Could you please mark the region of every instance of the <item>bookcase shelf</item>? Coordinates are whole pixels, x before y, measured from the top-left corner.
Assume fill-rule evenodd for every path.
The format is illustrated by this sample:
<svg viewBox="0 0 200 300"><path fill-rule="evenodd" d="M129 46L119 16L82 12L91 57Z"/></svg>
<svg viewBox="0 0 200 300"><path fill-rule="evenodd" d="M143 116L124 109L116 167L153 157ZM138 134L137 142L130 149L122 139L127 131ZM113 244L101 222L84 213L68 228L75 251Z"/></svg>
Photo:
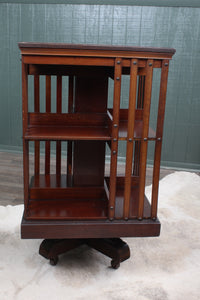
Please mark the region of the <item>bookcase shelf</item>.
<svg viewBox="0 0 200 300"><path fill-rule="evenodd" d="M159 176L164 118L169 62L175 52L175 49L87 45L28 43L18 43L22 56L23 153L24 189L24 213L21 226L21 238L71 239L66 249L70 249L81 243L82 239L87 238L87 243L109 256L115 258L119 256L119 260L111 263L113 267L118 266L120 262L129 257L130 253L124 242L115 240L121 236L133 237L138 236L158 236L160 232L160 223L157 217ZM151 106L151 97L154 68L161 68L160 91L159 95L156 128L152 129L149 125ZM155 147L151 200L146 198L145 191L145 184L148 141L154 141ZM117 173L120 140L125 142L126 146L125 175L120 177ZM122 100L121 91L122 75L129 76L129 98L124 101L129 104L127 109L122 108ZM105 173L106 157L106 143L110 149L110 170L109 175ZM113 79L113 104L108 108L109 81ZM29 161L30 150L29 146L30 142L34 144L34 165L32 170ZM42 245L41 255L49 258L49 246ZM63 147L66 143L65 154L66 168L63 167ZM99 238L113 238L112 241L94 242ZM44 170L42 170L41 159L44 155ZM52 162L55 161L54 172L52 174ZM52 159L52 151L57 155ZM80 239L77 245L74 239ZM28 77L34 78L31 82ZM30 97L32 90L34 94Z"/></svg>
<svg viewBox="0 0 200 300"><path fill-rule="evenodd" d="M67 114L47 113L28 113L29 123L27 129L24 136L25 140L58 140L62 141L67 140L103 140L108 141L112 139L112 134L111 129L113 125L112 116L112 110L108 110L107 114L87 114L71 113ZM127 138L128 120L127 109L121 109L119 124L119 133L118 140L126 140ZM134 140L142 140L143 123L141 111L137 110L136 113L136 119L134 123ZM154 130L149 127L148 134L148 140L156 140L156 134Z"/></svg>
<svg viewBox="0 0 200 300"><path fill-rule="evenodd" d="M27 211L26 219L29 220L84 220L107 219L107 203L106 199L72 199L68 198L66 199L44 200L30 200Z"/></svg>
<svg viewBox="0 0 200 300"><path fill-rule="evenodd" d="M54 141L58 140L62 141L67 140L104 140L106 141L111 139L111 138L106 127L84 127L76 126L78 127L62 126L40 126L31 127L33 126L27 128L27 130L25 134L25 139L28 140L34 141L35 140L50 140Z"/></svg>
<svg viewBox="0 0 200 300"><path fill-rule="evenodd" d="M106 219L108 215L108 206L109 186L109 177L105 177L106 188L102 187L74 187L68 186L68 179L66 175L54 175L56 174L46 175L37 175L31 178L29 201L26 218L28 219L41 220L46 219L65 220L72 219L76 220L83 219L83 220L90 219ZM115 212L115 218L119 220L123 218L124 188L124 177L117 177L116 201ZM133 219L137 219L139 183L138 177L132 176L131 196L130 205L130 211L129 218ZM150 218L151 213L150 204L145 195L144 214L144 219ZM106 190L108 190L108 194L106 194Z"/></svg>

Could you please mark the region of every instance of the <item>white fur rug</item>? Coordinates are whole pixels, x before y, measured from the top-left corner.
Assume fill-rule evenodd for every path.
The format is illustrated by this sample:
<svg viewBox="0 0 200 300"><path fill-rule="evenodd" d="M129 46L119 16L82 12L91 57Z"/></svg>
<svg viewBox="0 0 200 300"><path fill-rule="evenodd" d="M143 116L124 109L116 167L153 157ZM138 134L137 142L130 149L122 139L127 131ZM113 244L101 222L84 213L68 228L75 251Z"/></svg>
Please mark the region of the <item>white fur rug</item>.
<svg viewBox="0 0 200 300"><path fill-rule="evenodd" d="M159 205L159 217L162 225L161 230L161 236L156 238L126 238L131 250L131 258L121 264L119 270L114 270L109 267L111 260L96 251L83 246L61 257L57 266L52 267L49 262L38 254L40 240L20 240L20 224L23 206L0 206L0 300L20 299L33 300L45 299L50 300L75 300L85 299L90 300L164 300L168 299L181 300L187 299L194 300L200 299L200 177L196 174L184 172L176 172L167 176L160 182ZM147 192L148 196L150 192L149 186Z"/></svg>

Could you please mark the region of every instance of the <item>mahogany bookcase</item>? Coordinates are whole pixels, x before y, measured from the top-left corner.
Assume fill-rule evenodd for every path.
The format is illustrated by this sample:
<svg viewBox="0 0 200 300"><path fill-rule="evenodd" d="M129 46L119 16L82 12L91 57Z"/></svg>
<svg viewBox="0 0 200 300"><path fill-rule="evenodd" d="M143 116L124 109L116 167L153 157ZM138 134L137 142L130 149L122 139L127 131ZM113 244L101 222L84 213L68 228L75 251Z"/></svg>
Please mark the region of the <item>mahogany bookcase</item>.
<svg viewBox="0 0 200 300"><path fill-rule="evenodd" d="M40 238L45 239L40 246L40 254L49 259L52 264L57 264L59 254L85 243L112 258L112 267L117 268L121 262L130 256L129 247L119 237L137 237L158 236L160 232L160 223L157 217L158 189L164 116L169 62L175 52L175 49L110 46L100 45L82 45L20 42L19 46L22 57L23 147L24 191L24 213L21 226L21 238ZM154 68L160 68L161 72L157 119L157 125L154 130L149 127L153 72ZM155 148L152 187L152 195L149 201L145 195L145 182L148 144L150 140L155 143ZM118 148L120 141L126 142L126 153L125 172L122 176L117 173ZM123 75L129 76L130 80L128 105L127 109L121 109L121 83ZM108 109L108 86L109 78L114 82L112 107ZM34 144L34 175L30 176L30 143ZM109 175L105 175L106 150L107 145L110 152L110 170ZM63 154L62 147L63 143L67 143L67 163L63 173ZM51 173L51 154L53 150L56 155L56 164L55 173ZM41 160L43 156L45 161L44 171L41 167ZM54 79L56 93L53 93L52 83Z"/></svg>

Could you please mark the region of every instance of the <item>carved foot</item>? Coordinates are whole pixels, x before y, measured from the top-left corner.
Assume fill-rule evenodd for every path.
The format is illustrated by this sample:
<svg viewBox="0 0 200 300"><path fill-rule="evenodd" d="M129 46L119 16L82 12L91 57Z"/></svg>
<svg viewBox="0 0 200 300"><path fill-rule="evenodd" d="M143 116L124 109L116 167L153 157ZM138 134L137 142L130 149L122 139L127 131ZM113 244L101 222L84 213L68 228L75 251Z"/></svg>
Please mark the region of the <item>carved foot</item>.
<svg viewBox="0 0 200 300"><path fill-rule="evenodd" d="M130 257L130 250L128 245L123 241L119 238L112 238L108 239L89 239L87 242L88 245L93 248L107 256L113 259L111 261L111 266L113 269L117 269L120 267L120 263L126 260Z"/></svg>
<svg viewBox="0 0 200 300"><path fill-rule="evenodd" d="M58 259L59 261L58 255L62 254L83 244L84 242L83 240L79 239L45 239L41 244L39 250L39 254L46 258L50 260L50 264L53 266L54 266L58 263Z"/></svg>

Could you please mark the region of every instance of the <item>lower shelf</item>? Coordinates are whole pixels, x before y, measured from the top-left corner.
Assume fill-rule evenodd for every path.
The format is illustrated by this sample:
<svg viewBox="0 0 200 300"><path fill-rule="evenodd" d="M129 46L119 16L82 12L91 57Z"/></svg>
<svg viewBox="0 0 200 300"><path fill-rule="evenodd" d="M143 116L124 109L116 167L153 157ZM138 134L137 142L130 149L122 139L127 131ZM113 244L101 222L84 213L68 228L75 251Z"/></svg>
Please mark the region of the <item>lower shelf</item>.
<svg viewBox="0 0 200 300"><path fill-rule="evenodd" d="M132 187L130 209L130 219L127 221L123 220L123 205L124 191L123 187L124 177L117 177L116 205L115 206L115 220L111 222L108 218L109 177L105 177L105 186L95 187L67 187L67 178L62 176L56 180L56 176L46 176L42 175L32 179L30 189L30 198L25 215L23 217L21 227L21 234L22 238L66 239L69 238L97 238L130 237L137 237L158 236L160 233L160 224L159 220L153 221L150 217L150 205L147 198L144 199L144 219L141 221L137 220L138 202L138 178L132 178Z"/></svg>
<svg viewBox="0 0 200 300"><path fill-rule="evenodd" d="M87 220L96 219L107 219L107 203L108 203L106 199L66 199L40 200L30 200L26 214L26 219L33 220L63 220L61 219L67 220L71 219L76 220L83 219Z"/></svg>
<svg viewBox="0 0 200 300"><path fill-rule="evenodd" d="M85 186L81 187L71 186L67 186L67 179L66 175L57 176L55 175L37 175L32 178L30 186L28 206L25 214L26 220L89 220L108 219L108 213L109 183L109 177L105 177L104 186ZM115 204L115 219L123 219L124 193L124 177L117 177L117 186ZM137 219L138 213L139 188L138 181L138 177L133 177L132 180L131 196L130 201L130 213L129 217L132 219ZM144 219L149 219L151 215L151 207L148 199L144 195L144 213L143 215Z"/></svg>

